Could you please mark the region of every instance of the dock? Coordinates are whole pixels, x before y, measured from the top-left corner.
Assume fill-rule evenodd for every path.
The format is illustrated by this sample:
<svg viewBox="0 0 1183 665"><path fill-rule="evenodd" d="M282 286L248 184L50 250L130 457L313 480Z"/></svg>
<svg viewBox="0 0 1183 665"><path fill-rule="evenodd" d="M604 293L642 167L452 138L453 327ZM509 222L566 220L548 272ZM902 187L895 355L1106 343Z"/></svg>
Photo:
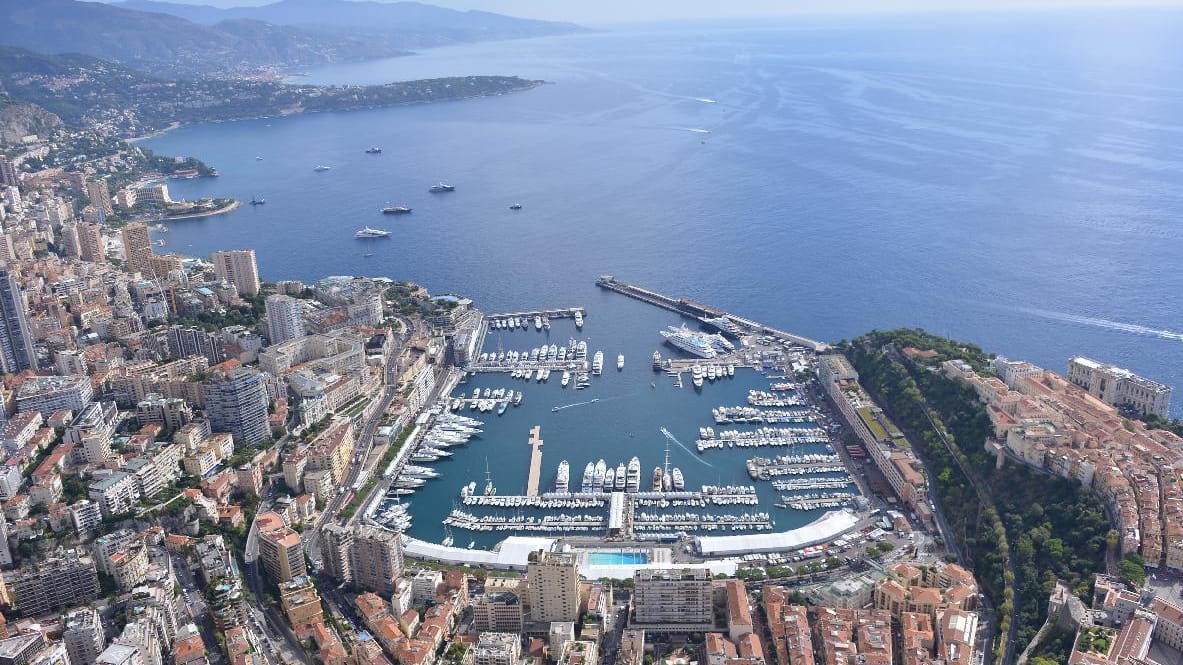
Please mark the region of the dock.
<svg viewBox="0 0 1183 665"><path fill-rule="evenodd" d="M534 497L538 496L539 491L542 455L542 449L543 441L540 436L540 425L535 425L530 431L530 438L527 444L531 446L529 473L526 496L530 497Z"/></svg>
<svg viewBox="0 0 1183 665"><path fill-rule="evenodd" d="M708 306L686 298L675 298L635 285L621 281L610 275L605 275L597 278L596 285L601 287L700 321L709 318L725 317L733 323L754 333L772 336L790 343L806 347L817 353L825 352L831 347L826 343L768 326L747 318Z"/></svg>
<svg viewBox="0 0 1183 665"><path fill-rule="evenodd" d="M582 307L568 307L570 308L547 309L529 311L496 313L485 314L485 319L495 321L516 318L525 318L530 320L532 325L532 321L534 317L547 318L573 318L577 312L583 317L587 316L586 310Z"/></svg>

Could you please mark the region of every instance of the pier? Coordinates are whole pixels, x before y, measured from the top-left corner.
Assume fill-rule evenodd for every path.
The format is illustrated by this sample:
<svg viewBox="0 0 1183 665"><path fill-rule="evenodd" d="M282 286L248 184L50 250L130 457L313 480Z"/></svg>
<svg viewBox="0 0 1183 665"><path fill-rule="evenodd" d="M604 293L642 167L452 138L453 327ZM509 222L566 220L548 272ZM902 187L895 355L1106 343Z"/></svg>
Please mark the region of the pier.
<svg viewBox="0 0 1183 665"><path fill-rule="evenodd" d="M574 318L575 314L579 313L582 318L587 316L585 309L582 307L569 307L571 308L547 309L530 311L497 313L492 313L485 316L486 320L493 321L510 319L515 318L526 318L530 320L532 326L532 321L534 317L547 318Z"/></svg>
<svg viewBox="0 0 1183 665"><path fill-rule="evenodd" d="M530 431L530 438L528 442L532 449L531 453L526 497L534 497L538 496L539 489L542 457L542 449L543 441L540 437L540 425L535 425Z"/></svg>
<svg viewBox="0 0 1183 665"><path fill-rule="evenodd" d="M767 335L808 348L817 353L826 352L830 347L826 343L777 329L746 318L707 306L685 298L674 298L642 287L617 280L612 275L605 275L598 278L596 282L598 286L677 313L701 321L705 318L713 318L724 317L756 334Z"/></svg>

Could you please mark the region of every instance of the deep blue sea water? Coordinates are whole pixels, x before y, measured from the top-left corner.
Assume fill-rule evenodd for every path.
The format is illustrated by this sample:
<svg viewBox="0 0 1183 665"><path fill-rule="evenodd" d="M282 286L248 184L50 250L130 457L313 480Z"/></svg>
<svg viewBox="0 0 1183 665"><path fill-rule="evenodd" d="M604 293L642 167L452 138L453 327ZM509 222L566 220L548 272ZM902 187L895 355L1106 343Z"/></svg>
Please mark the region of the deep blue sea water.
<svg viewBox="0 0 1183 665"><path fill-rule="evenodd" d="M525 383L526 404L501 418L488 414L485 437L437 468L445 475L415 495L415 534L438 541L441 520L466 481L483 481L486 457L501 493L516 493L525 483L528 427L543 425L545 486L560 458L570 459L574 485L587 461L641 456L645 478L664 455L663 425L690 445L713 405L741 403L747 387L767 385L752 371L694 394L650 373L647 360L672 315L594 288L595 277L606 272L671 294L685 295L816 338L838 341L876 327L919 326L1061 371L1073 353L1114 362L1183 388L1183 229L1183 51L1177 48L1181 12L1112 12L806 20L758 26L679 26L438 49L417 56L311 71L307 79L322 83L371 83L444 75L513 74L552 82L530 92L458 103L247 121L185 128L147 142L163 153L198 156L220 169L221 178L170 183L174 196L266 197L268 204L213 218L170 224L169 250L201 255L222 248L254 247L265 279L314 279L333 274L392 276L471 296L486 312L584 304L592 347L628 356L625 373L609 371L586 392ZM691 484L746 481L741 451L709 452L707 467L676 447L670 453ZM491 337L489 345L522 350L542 343L533 331ZM352 233L366 224L395 231L390 241L357 241ZM814 518L766 506L784 529ZM550 406L593 397L606 401L553 414ZM411 205L415 213L394 218L378 213L388 203ZM440 179L457 185L453 194L432 196L426 188ZM560 345L575 331L559 322L550 335ZM474 385L506 386L508 378L479 377ZM381 156L363 154L371 144L385 148ZM501 537L475 537L484 546Z"/></svg>

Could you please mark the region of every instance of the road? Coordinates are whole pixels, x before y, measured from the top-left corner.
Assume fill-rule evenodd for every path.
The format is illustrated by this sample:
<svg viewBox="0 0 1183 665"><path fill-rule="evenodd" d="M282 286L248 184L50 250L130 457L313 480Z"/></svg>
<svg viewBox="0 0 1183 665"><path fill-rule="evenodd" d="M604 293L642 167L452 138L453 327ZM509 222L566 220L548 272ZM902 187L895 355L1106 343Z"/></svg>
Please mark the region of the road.
<svg viewBox="0 0 1183 665"><path fill-rule="evenodd" d="M256 515L250 527L244 554L245 563L243 567L250 589L259 602L259 607L252 607L251 629L270 648L261 650L269 664L298 662L313 665L284 618L276 608L267 606L263 575L259 563L257 515L267 511L275 497L275 490L269 483L265 488ZM409 359L405 353L410 341L426 340L426 332L418 321L399 320L403 323L384 369L382 394L357 438L357 450L361 455L355 456L340 487L349 488L361 477L373 447L373 437L384 416L397 395L397 379L408 367ZM332 497L315 523L302 534L306 555L313 563L314 570L319 570L321 557L319 548L320 530L343 507L346 494L342 492ZM337 615L350 616L347 606L343 613L340 607L345 598L322 587L324 597ZM289 437L285 436L276 445L276 451L280 450Z"/></svg>

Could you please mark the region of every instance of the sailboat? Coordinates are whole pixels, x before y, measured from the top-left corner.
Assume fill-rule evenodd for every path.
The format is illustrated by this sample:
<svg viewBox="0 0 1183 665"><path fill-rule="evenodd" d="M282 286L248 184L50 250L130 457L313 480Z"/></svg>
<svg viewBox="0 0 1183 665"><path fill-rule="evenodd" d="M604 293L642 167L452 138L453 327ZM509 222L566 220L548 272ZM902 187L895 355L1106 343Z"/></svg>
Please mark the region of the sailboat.
<svg viewBox="0 0 1183 665"><path fill-rule="evenodd" d="M497 491L491 479L491 474L489 467L488 459L486 457L486 485L484 491L484 496L491 496L495 495Z"/></svg>

